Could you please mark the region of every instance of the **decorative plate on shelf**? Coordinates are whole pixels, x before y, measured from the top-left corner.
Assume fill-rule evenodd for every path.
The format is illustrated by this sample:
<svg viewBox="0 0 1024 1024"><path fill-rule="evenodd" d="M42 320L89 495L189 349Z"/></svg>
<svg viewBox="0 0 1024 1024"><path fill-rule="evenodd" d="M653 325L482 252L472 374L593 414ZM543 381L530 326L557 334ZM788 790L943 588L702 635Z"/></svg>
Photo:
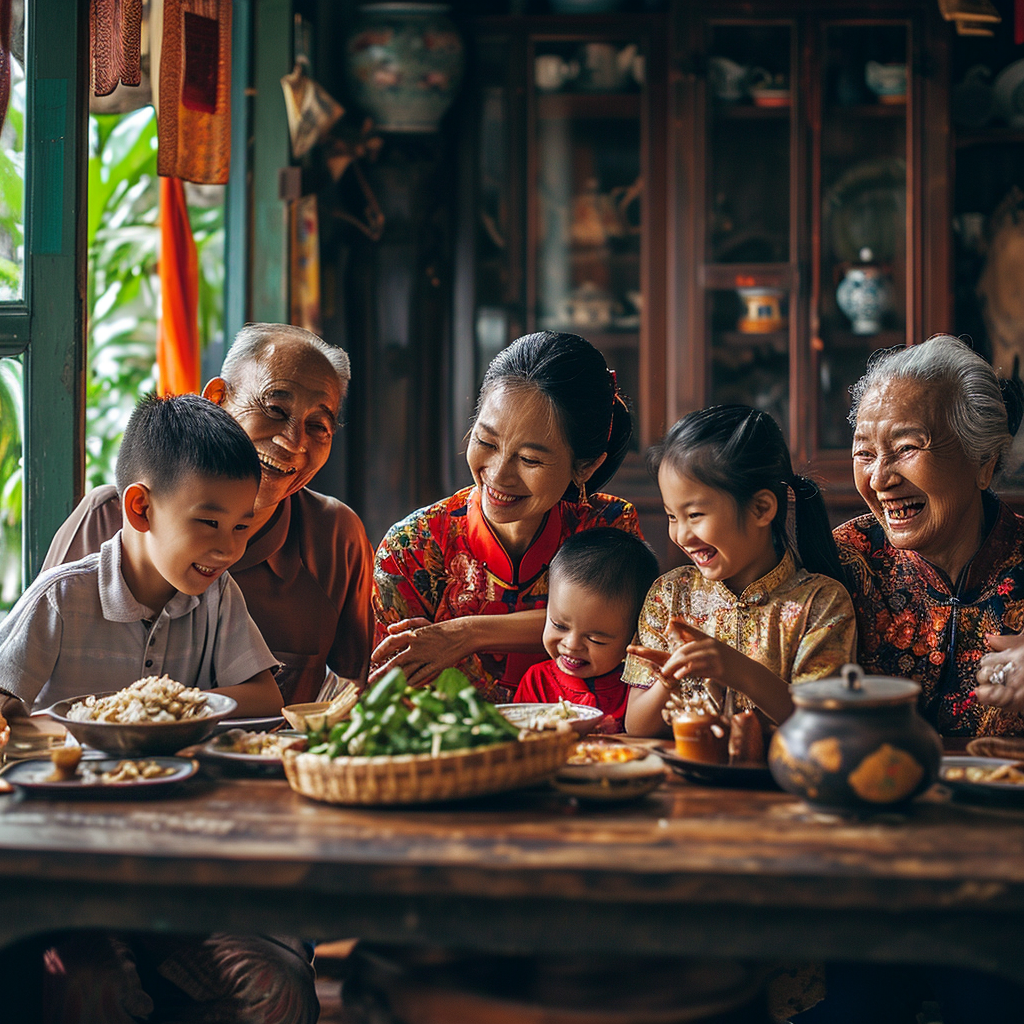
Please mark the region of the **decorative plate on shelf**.
<svg viewBox="0 0 1024 1024"><path fill-rule="evenodd" d="M993 91L996 109L999 115L1013 128L1024 128L1024 58L1010 64L999 73L993 84Z"/></svg>
<svg viewBox="0 0 1024 1024"><path fill-rule="evenodd" d="M835 260L840 263L856 263L863 248L871 249L875 261L885 263L894 259L902 247L905 233L907 170L905 160L895 157L882 157L863 161L854 165L839 177L823 197L823 213Z"/></svg>

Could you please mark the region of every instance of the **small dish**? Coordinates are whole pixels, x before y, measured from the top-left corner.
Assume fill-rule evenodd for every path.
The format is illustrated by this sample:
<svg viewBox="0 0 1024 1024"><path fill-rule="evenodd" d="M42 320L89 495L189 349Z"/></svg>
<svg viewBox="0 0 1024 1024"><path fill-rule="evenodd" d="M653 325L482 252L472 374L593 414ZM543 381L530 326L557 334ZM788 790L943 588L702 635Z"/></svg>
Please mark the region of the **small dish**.
<svg viewBox="0 0 1024 1024"><path fill-rule="evenodd" d="M940 766L938 783L952 791L956 796L988 802L1024 802L1024 784L999 781L970 781L966 779L951 779L946 776L950 769L965 769L972 768L995 769L1005 765L1020 765L1020 761L1000 758L949 755L942 758Z"/></svg>
<svg viewBox="0 0 1024 1024"><path fill-rule="evenodd" d="M198 770L198 763L192 759L173 756L112 757L87 754L80 763L77 776L69 780L52 781L53 765L49 758L38 758L13 762L0 772L0 778L31 795L70 797L87 797L91 799L132 797L160 793L193 776ZM103 783L100 778L103 773L112 771L124 761L154 762L170 772L155 778L143 778L117 782Z"/></svg>
<svg viewBox="0 0 1024 1024"><path fill-rule="evenodd" d="M602 802L622 802L641 798L659 787L666 777L665 767L654 754L648 753L631 761L578 765L568 764L562 767L552 781L552 785L561 792L585 801Z"/></svg>
<svg viewBox="0 0 1024 1024"><path fill-rule="evenodd" d="M525 728L532 720L541 715L550 714L552 718L557 718L558 703L512 703L496 705L497 709L514 725ZM576 733L583 734L591 731L604 716L604 712L597 708L568 702L563 702L574 715L570 718L562 717Z"/></svg>
<svg viewBox="0 0 1024 1024"><path fill-rule="evenodd" d="M759 789L779 789L767 766L751 765L712 764L693 761L683 758L670 748L655 748L655 753L663 759L672 770L691 781L713 786Z"/></svg>
<svg viewBox="0 0 1024 1024"><path fill-rule="evenodd" d="M760 88L762 89L751 89L750 94L755 106L763 108L780 108L790 106L791 98L789 89Z"/></svg>

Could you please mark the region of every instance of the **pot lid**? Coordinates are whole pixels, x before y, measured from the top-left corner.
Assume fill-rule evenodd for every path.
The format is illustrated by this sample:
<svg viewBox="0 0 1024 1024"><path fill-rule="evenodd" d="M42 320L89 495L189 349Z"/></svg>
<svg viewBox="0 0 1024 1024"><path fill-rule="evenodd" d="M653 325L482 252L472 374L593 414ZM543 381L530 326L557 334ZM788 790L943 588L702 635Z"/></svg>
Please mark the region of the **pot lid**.
<svg viewBox="0 0 1024 1024"><path fill-rule="evenodd" d="M920 685L912 680L885 676L865 676L860 666L855 664L846 664L840 671L839 676L806 682L792 687L791 694L795 706L830 710L866 708L902 704L914 702L920 692Z"/></svg>

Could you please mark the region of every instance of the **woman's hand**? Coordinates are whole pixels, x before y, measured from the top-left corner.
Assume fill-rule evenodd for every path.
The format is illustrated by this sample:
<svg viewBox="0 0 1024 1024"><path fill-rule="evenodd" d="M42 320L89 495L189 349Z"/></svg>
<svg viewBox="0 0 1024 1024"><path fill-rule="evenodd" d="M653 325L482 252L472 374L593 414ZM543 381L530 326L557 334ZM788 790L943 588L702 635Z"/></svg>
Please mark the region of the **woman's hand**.
<svg viewBox="0 0 1024 1024"><path fill-rule="evenodd" d="M976 675L977 684L975 694L979 703L1015 712L1024 712L1024 635L1004 635L986 634L986 641L991 651L981 658Z"/></svg>
<svg viewBox="0 0 1024 1024"><path fill-rule="evenodd" d="M371 670L367 685L372 685L392 668L401 667L405 673L410 686L424 685L432 680L445 668L455 666L470 652L464 649L459 639L468 619L453 619L433 624L426 618L418 617L399 621L388 626L388 635L371 654Z"/></svg>

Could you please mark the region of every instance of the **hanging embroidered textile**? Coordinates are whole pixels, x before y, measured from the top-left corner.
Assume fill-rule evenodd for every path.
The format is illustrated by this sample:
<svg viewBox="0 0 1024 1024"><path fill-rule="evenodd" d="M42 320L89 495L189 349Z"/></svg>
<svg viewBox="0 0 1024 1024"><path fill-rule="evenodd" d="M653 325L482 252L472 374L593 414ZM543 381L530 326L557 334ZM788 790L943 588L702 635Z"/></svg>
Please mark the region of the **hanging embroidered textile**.
<svg viewBox="0 0 1024 1024"><path fill-rule="evenodd" d="M160 237L159 274L161 294L161 311L157 333L158 390L161 395L191 393L198 393L200 384L200 367L198 321L198 265L196 248L188 216L188 210L182 181L176 178L160 177Z"/></svg>
<svg viewBox="0 0 1024 1024"><path fill-rule="evenodd" d="M113 92L118 85L139 86L141 81L141 43L143 12L143 0L90 0L90 19L92 91L96 96L105 96Z"/></svg>
<svg viewBox="0 0 1024 1024"><path fill-rule="evenodd" d="M154 66L159 60L159 84L154 96L158 112L158 174L206 184L224 184L228 181L230 149L231 0L162 0L162 5L154 1L151 22L154 33L162 20L159 55L154 46Z"/></svg>

